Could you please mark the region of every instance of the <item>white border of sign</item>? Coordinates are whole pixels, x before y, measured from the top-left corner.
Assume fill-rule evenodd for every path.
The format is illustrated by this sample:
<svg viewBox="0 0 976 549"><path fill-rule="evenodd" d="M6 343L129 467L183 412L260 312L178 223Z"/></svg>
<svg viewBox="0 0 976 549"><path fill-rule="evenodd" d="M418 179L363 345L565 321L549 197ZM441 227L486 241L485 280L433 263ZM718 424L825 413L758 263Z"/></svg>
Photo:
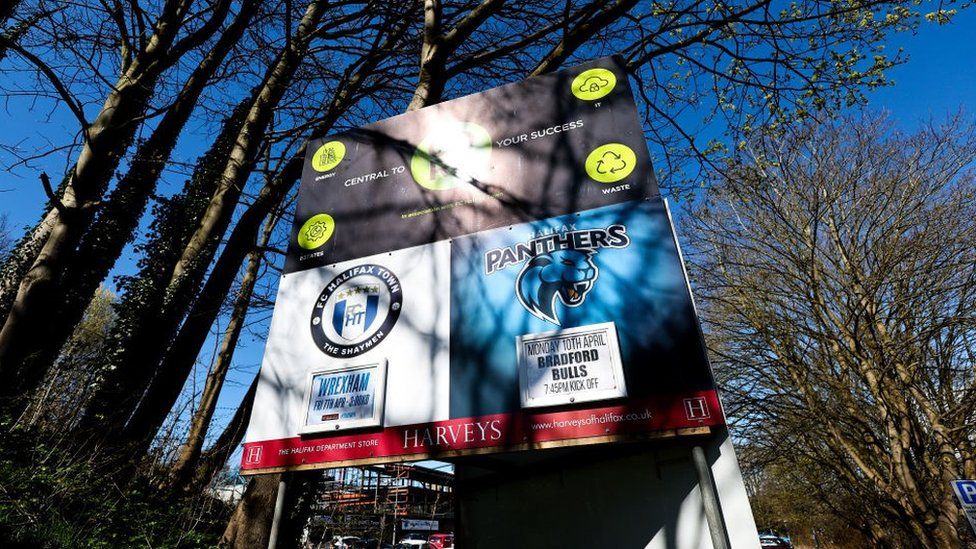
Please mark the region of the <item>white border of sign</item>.
<svg viewBox="0 0 976 549"><path fill-rule="evenodd" d="M384 423L384 417L388 360L384 358L379 361L373 361L363 364L349 364L335 368L319 368L308 373L302 410L303 424L299 431L300 435L328 432L335 432L353 429L371 427L382 427ZM308 411L313 391L315 376L357 371L359 370L374 370L376 378L373 395L374 402L373 415L369 418L344 421L340 420L324 422L314 425L307 425Z"/></svg>
<svg viewBox="0 0 976 549"><path fill-rule="evenodd" d="M519 375L521 404L522 408L531 408L581 403L627 397L627 391L616 328L614 321L583 326L567 328L552 331L521 335L516 337L518 371ZM531 398L528 383L528 376L526 370L530 365L526 364L523 354L524 342L555 337L561 337L599 331L603 331L608 334L608 342L610 350L611 371L615 381L615 388L582 393L578 395L570 394L562 394Z"/></svg>

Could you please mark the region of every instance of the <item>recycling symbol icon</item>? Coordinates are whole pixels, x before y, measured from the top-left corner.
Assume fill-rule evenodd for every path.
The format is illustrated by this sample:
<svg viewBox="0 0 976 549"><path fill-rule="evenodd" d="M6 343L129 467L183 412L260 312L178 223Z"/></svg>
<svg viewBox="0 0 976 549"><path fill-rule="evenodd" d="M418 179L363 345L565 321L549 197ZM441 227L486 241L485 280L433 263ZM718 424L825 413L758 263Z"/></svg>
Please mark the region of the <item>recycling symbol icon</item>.
<svg viewBox="0 0 976 549"><path fill-rule="evenodd" d="M614 174L626 170L628 165L625 159L620 154L608 149L596 163L595 170L601 174Z"/></svg>
<svg viewBox="0 0 976 549"><path fill-rule="evenodd" d="M636 155L630 147L621 143L608 143L598 147L589 153L585 161L584 167L587 174L591 179L601 183L614 183L622 180L631 174L635 168L637 160Z"/></svg>

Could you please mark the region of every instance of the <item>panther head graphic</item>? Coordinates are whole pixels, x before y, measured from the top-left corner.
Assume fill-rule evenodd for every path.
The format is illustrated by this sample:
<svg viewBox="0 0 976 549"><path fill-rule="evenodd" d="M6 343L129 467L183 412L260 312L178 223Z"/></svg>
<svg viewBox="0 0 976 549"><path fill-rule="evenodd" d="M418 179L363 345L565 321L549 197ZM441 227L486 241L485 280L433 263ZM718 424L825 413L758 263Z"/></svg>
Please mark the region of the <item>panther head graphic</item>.
<svg viewBox="0 0 976 549"><path fill-rule="evenodd" d="M559 250L554 252L538 255L526 262L516 281L517 295L520 302L533 316L558 325L560 321L555 309L557 297L567 307L576 307L582 304L597 278L599 271L591 259L596 252L592 250Z"/></svg>

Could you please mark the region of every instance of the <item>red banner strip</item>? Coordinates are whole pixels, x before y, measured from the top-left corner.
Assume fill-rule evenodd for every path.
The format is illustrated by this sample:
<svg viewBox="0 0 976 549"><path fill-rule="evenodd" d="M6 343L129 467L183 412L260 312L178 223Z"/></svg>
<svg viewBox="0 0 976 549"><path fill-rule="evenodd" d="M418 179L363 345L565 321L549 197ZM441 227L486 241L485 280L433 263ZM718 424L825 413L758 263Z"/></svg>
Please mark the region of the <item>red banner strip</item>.
<svg viewBox="0 0 976 549"><path fill-rule="evenodd" d="M435 455L439 453L489 448L505 449L527 444L626 434L641 434L688 428L723 425L724 419L715 390L630 401L623 405L567 411L535 413L524 411L513 413L454 419L428 423L391 427L378 431L332 436L295 437L244 443L241 472L257 469L302 466L410 455Z"/></svg>

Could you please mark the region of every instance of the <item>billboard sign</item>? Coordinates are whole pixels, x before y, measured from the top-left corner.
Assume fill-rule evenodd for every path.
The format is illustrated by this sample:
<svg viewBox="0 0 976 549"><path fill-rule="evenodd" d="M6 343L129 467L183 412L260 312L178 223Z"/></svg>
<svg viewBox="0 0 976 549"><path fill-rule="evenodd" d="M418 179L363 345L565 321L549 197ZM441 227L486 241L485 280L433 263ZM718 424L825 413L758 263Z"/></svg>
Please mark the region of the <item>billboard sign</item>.
<svg viewBox="0 0 976 549"><path fill-rule="evenodd" d="M439 520L408 519L401 519L401 529L405 531L437 531L439 528Z"/></svg>
<svg viewBox="0 0 976 549"><path fill-rule="evenodd" d="M521 407L528 408L627 397L620 352L614 322L593 325L517 336L518 369L521 393Z"/></svg>
<svg viewBox="0 0 976 549"><path fill-rule="evenodd" d="M309 150L286 270L282 276L242 459L243 474L520 450L706 431L724 423L667 208L658 196L625 73L617 59L602 59L577 68L452 101L322 140Z"/></svg>
<svg viewBox="0 0 976 549"><path fill-rule="evenodd" d="M307 385L305 423L300 432L304 434L336 431L337 430L377 426L381 424L386 391L385 383L387 364L385 360L375 363L314 371L310 373Z"/></svg>
<svg viewBox="0 0 976 549"><path fill-rule="evenodd" d="M621 61L609 57L575 69L537 77L421 109L311 142L302 180L285 270L292 272L424 244L494 228L658 195L636 107ZM599 93L579 90L601 85Z"/></svg>

